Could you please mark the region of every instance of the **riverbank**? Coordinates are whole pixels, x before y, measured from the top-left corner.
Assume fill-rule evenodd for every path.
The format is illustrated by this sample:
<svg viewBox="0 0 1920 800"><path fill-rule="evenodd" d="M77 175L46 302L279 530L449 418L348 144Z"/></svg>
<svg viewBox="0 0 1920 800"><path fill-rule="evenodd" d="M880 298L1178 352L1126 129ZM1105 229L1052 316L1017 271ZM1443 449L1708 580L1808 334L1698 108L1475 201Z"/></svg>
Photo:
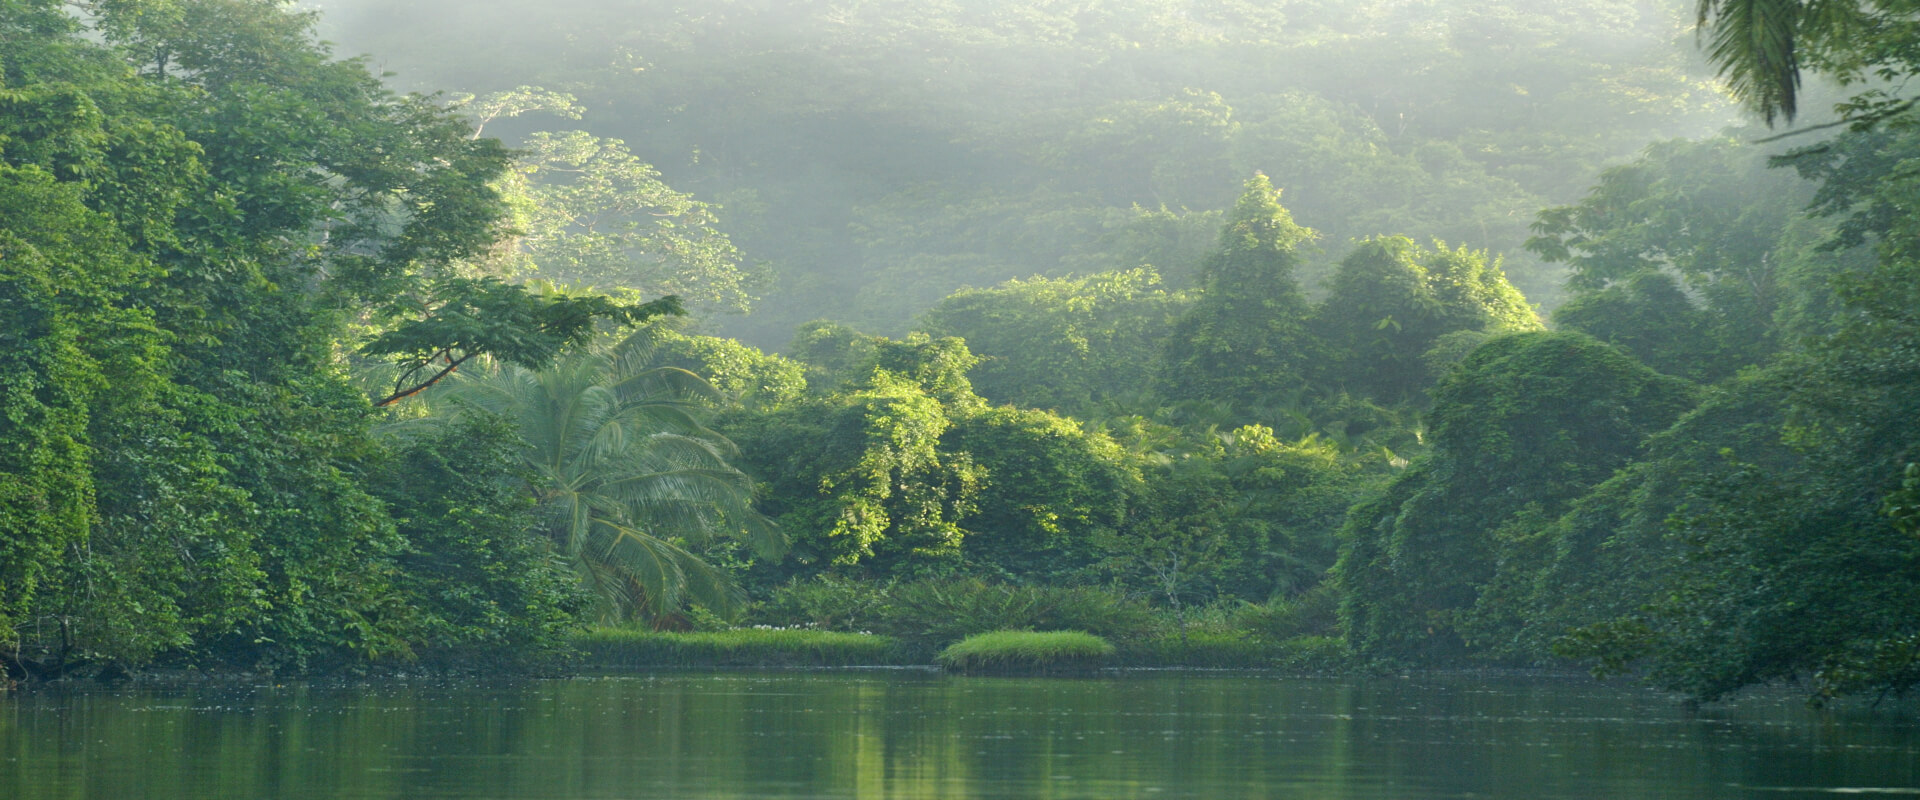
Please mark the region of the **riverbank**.
<svg viewBox="0 0 1920 800"><path fill-rule="evenodd" d="M767 667L934 666L939 649L890 636L801 629L746 628L714 632L659 632L603 628L586 631L571 640L584 668L595 670L725 667ZM1187 636L1169 635L1116 643L1106 666L1121 668L1266 669L1319 674L1349 672L1354 666L1342 640L1330 637L1301 637L1275 643L1226 635L1192 632Z"/></svg>

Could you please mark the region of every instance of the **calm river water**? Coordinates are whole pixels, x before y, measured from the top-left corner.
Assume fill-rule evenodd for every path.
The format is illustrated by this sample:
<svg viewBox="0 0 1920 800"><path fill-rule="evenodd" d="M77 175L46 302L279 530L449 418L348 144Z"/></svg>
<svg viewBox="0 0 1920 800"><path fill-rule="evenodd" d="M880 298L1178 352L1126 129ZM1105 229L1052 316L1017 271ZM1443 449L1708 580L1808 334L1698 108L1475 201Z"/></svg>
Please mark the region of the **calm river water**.
<svg viewBox="0 0 1920 800"><path fill-rule="evenodd" d="M1691 713L1665 695L1570 680L1422 677L1360 681L1287 679L1241 675L1153 674L1091 679L969 679L912 671L850 671L825 673L748 672L577 679L487 687L400 684L365 687L270 686L253 689L97 690L0 695L0 798L197 798L1276 798L1766 798L1920 795L1920 728L1911 709L1810 711L1793 694L1767 693Z"/></svg>

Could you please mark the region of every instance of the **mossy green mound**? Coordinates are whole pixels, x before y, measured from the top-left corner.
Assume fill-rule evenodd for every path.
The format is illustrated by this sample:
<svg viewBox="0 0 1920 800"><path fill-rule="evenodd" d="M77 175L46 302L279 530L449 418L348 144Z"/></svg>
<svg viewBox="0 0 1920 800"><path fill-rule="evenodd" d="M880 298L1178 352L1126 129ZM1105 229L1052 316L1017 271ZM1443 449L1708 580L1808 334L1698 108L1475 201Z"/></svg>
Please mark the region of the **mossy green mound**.
<svg viewBox="0 0 1920 800"><path fill-rule="evenodd" d="M946 648L937 657L937 662L948 670L977 674L1042 674L1083 673L1106 665L1115 653L1115 647L1102 637L1079 631L998 631L971 636Z"/></svg>
<svg viewBox="0 0 1920 800"><path fill-rule="evenodd" d="M742 629L716 632L674 633L605 628L589 630L573 640L588 666L607 669L673 667L746 666L877 666L910 663L896 639L880 635L797 629Z"/></svg>

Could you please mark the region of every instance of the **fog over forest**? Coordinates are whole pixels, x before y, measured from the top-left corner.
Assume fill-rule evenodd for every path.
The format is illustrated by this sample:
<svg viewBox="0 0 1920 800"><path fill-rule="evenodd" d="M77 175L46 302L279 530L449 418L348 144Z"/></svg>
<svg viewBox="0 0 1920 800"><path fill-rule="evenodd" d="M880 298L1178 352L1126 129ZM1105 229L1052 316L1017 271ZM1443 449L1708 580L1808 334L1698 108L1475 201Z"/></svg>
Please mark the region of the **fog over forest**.
<svg viewBox="0 0 1920 800"><path fill-rule="evenodd" d="M1564 271L1521 249L1536 210L1577 200L1604 166L1621 163L1655 141L1711 135L1744 119L1717 84L1696 43L1692 2L1543 1L1213 2L1198 0L883 2L429 2L395 3L324 1L321 33L413 90L484 93L531 85L574 94L585 113L578 122L538 113L488 126L511 143L532 131L579 128L624 142L674 189L718 206L716 228L730 237L751 277L752 315L709 318L714 330L766 348L786 348L797 323L825 317L891 336L960 286L987 288L1005 280L1153 266L1168 289L1185 289L1243 179L1264 171L1300 223L1319 232L1301 276L1311 294L1357 238L1394 234L1493 251L1526 297L1548 313L1564 299Z"/></svg>

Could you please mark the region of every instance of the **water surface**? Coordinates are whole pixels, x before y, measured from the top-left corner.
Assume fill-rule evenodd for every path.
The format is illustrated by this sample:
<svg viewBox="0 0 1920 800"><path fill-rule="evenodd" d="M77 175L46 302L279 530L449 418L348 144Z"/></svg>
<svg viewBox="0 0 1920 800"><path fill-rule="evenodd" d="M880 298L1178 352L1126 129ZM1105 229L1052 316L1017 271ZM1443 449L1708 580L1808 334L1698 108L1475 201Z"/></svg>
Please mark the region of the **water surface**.
<svg viewBox="0 0 1920 800"><path fill-rule="evenodd" d="M1763 693L1692 713L1672 698L1643 690L1570 680L1424 677L1359 681L1290 679L1244 675L1154 674L1097 679L975 679L911 671L851 671L819 673L750 672L572 679L501 686L414 684L62 691L0 696L0 798L897 798L1606 798L1920 796L1920 730L1910 709L1811 711L1791 692Z"/></svg>

